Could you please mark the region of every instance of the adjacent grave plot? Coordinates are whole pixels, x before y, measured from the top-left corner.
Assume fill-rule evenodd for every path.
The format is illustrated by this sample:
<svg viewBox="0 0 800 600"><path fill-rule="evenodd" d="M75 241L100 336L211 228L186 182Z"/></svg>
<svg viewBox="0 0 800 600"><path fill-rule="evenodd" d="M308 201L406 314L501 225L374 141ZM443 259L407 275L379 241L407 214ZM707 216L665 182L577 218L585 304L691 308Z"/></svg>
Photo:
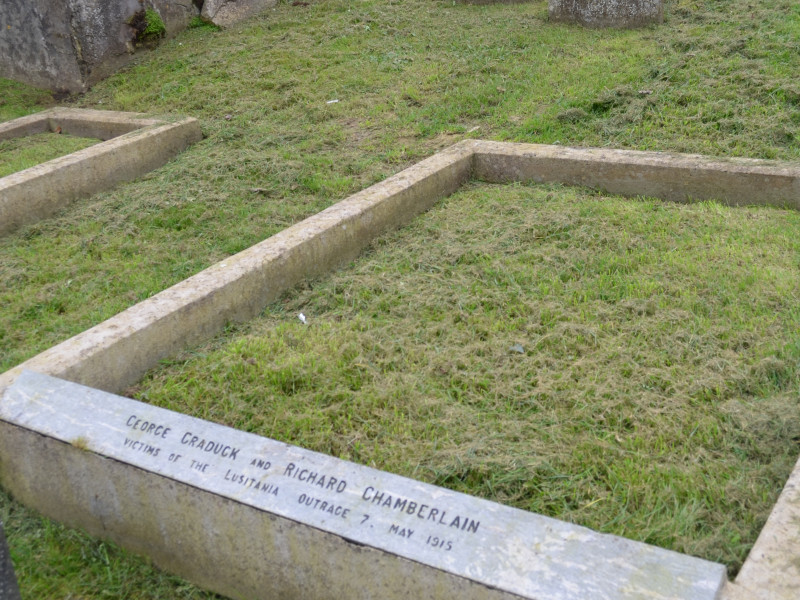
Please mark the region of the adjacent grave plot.
<svg viewBox="0 0 800 600"><path fill-rule="evenodd" d="M445 200L402 231L380 239L351 267L291 292L259 318L157 370L130 391L133 397L254 433L571 522L727 564L735 575L753 544L797 458L800 314L795 308L800 292L800 214L794 211L621 199L572 188L473 184Z"/></svg>
<svg viewBox="0 0 800 600"><path fill-rule="evenodd" d="M48 133L36 134L9 140L0 141L0 177L4 177L13 173L29 168L46 161L66 155L90 146L100 141L99 139L60 134L53 132Z"/></svg>
<svg viewBox="0 0 800 600"><path fill-rule="evenodd" d="M518 181L554 181L599 187L613 193L656 196L671 200L716 198L733 205L760 204L797 207L800 203L800 170L794 164L741 160L720 160L684 155L566 148L471 141L454 146L226 260L1 375L0 388L21 399L13 383L27 368L110 390L118 390L135 382L155 362L210 335L232 321L246 321L297 283L353 258L381 232L409 221L411 217L459 188L471 177L497 182ZM726 586L728 597L743 590L753 598L789 598L797 580L793 570L797 549L792 527L796 493L795 470L733 587ZM21 468L31 458L4 451L4 481L15 486L28 502L69 521L84 523L94 531L106 531L111 524L100 504L83 512L84 503L63 504L50 502L15 474L15 460ZM781 356L773 347L757 358L787 358L783 366L769 362L762 366L764 388L743 386L747 393L766 395L776 386L795 385L796 344L786 343ZM91 452L82 457L93 441L79 438L68 440L77 450L68 455L80 465L94 461ZM687 439L701 432L713 441L715 415L702 415ZM628 414L620 421L626 434L642 425L657 429L657 424ZM461 378L464 393L489 388L487 381ZM524 341L509 345L508 355L527 355ZM580 271L557 278L563 285L581 281ZM664 395L670 390L658 376L651 384ZM113 527L118 534L133 526L124 518ZM792 281L776 295L795 293L796 282ZM641 310L650 317L659 308L646 305ZM452 404L470 406L461 397L455 396ZM620 277L632 265L618 263ZM18 416L4 415L14 429ZM614 334L614 319L607 319L613 326L599 334ZM586 297L590 300L615 301L614 297ZM622 446L626 438L621 434L613 440ZM700 316L706 298L696 302ZM641 333L635 332L636 340L649 341ZM57 443L53 458L62 459ZM702 243L710 246L713 239L706 235ZM636 445L623 448L629 453L640 448ZM503 283L502 273L494 273L494 279ZM712 268L724 270L724 259ZM49 441L41 448L46 454L51 446ZM481 260L466 262L480 268ZM468 476L454 478L470 484ZM567 361L579 358L574 354L567 354ZM74 519L61 511L73 510ZM737 295L729 291L728 302ZM35 392L29 399L37 403Z"/></svg>
<svg viewBox="0 0 800 600"><path fill-rule="evenodd" d="M0 235L10 232L25 224L29 224L52 215L76 198L89 195L123 181L130 180L162 165L174 155L201 138L199 122L191 118L170 122L163 119L155 119L136 113L56 108L0 124L0 141L48 132L58 132L82 137L102 139L106 141L9 175L0 178Z"/></svg>

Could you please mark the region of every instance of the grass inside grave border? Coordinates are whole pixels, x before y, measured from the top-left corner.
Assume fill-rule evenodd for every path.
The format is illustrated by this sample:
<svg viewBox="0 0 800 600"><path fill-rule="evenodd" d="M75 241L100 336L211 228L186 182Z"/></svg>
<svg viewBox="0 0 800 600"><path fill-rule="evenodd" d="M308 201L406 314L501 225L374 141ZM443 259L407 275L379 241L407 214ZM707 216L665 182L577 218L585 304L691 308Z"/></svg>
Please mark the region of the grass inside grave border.
<svg viewBox="0 0 800 600"><path fill-rule="evenodd" d="M102 141L96 138L65 135L50 132L30 135L12 139L0 140L0 178L75 152L91 146Z"/></svg>
<svg viewBox="0 0 800 600"><path fill-rule="evenodd" d="M800 277L791 278L792 253L800 249L785 233L786 255L776 252L785 216L800 228L800 214L771 209L723 207L713 202L687 206L654 200L625 200L560 186L496 186L472 183L446 199L407 228L374 241L370 253L345 270L293 290L260 317L175 360L129 390L133 397L223 424L549 516L728 564L734 574L762 527L796 459L797 449L783 442L800 432L800 419L789 417L800 385L800 345L790 336L800 317L788 306L780 317L770 311L800 289ZM523 267L504 268L502 257L513 257L515 248L532 260L528 281ZM479 196L493 211L478 218L464 204ZM751 275L733 276L725 258L750 264ZM773 262L761 271L755 238ZM517 203L490 202L491 194L512 196ZM459 267L474 277L467 283L457 277ZM758 306L760 316L736 320ZM505 222L515 222L517 231L501 231ZM419 283L439 283L439 293ZM514 370L522 368L527 375L515 379ZM737 293L754 300L736 303ZM578 258L559 264L572 251ZM458 242L458 230L472 242ZM562 427L574 438L559 438ZM311 325L298 321L302 311Z"/></svg>

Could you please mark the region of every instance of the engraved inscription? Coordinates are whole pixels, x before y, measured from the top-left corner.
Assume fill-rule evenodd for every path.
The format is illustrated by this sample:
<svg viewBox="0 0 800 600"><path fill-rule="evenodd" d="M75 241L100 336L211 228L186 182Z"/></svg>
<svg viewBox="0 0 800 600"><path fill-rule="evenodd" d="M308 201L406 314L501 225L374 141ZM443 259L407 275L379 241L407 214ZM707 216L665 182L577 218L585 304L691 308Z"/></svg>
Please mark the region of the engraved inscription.
<svg viewBox="0 0 800 600"><path fill-rule="evenodd" d="M331 490L340 493L344 492L347 486L347 482L336 478L330 475L304 468L299 468L293 463L289 463L284 470L284 475L299 480L326 490Z"/></svg>
<svg viewBox="0 0 800 600"><path fill-rule="evenodd" d="M448 514L447 510L420 502L410 500L401 496L378 490L371 486L366 486L361 498L365 501L385 509L402 512L409 515L414 515L423 520L431 521L435 523L471 533L477 533L480 525L480 521L461 515Z"/></svg>
<svg viewBox="0 0 800 600"><path fill-rule="evenodd" d="M161 449L146 443L130 439L126 437L124 441L124 446L132 449L138 452L141 452L155 457L158 456Z"/></svg>
<svg viewBox="0 0 800 600"><path fill-rule="evenodd" d="M623 586L634 580L649 583L649 564L669 564L670 580L686 581L687 591L673 597L711 600L724 577L725 567L618 538L611 539L574 525L523 512L302 449L42 375L25 372L0 404L0 417L23 420L22 425L66 442L80 438L88 440L92 451L190 485L183 493L205 490L239 503L367 545L526 597L552 597L541 588L543 571L558 570L558 576L579 583L587 573L601 573L610 562L622 570L619 579ZM650 590L611 587L603 597L615 598L654 597ZM596 578L581 586L575 597L588 597L608 583L608 578Z"/></svg>
<svg viewBox="0 0 800 600"><path fill-rule="evenodd" d="M136 415L132 415L126 420L126 425L132 429L145 432L153 435L157 437L166 438L172 428L160 424L151 422L145 419L138 418Z"/></svg>
<svg viewBox="0 0 800 600"><path fill-rule="evenodd" d="M193 448L234 460L235 460L241 448L236 448L214 440L207 440L196 435L189 431L182 435L180 443Z"/></svg>
<svg viewBox="0 0 800 600"><path fill-rule="evenodd" d="M303 493L298 498L298 503L330 514L336 516L346 519L350 511L350 509L338 504L320 499Z"/></svg>
<svg viewBox="0 0 800 600"><path fill-rule="evenodd" d="M403 528L401 529L398 525L393 523L389 529L389 533L395 534L401 537L411 538L415 530L408 528Z"/></svg>
<svg viewBox="0 0 800 600"><path fill-rule="evenodd" d="M248 488L252 488L263 492L277 496L278 494L278 486L266 483L255 478L242 473L236 473L228 469L225 475L224 479L241 485Z"/></svg>

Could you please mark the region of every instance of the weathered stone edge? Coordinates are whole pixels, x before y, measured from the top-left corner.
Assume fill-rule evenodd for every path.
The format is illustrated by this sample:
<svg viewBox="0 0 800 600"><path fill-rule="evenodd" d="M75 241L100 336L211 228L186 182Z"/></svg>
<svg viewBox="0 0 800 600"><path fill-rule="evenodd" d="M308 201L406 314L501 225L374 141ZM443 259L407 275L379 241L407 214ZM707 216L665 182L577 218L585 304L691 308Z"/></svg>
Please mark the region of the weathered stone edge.
<svg viewBox="0 0 800 600"><path fill-rule="evenodd" d="M768 518L734 583L743 590L740 597L755 600L794 600L800 597L800 460L798 460ZM731 595L729 600L734 600L740 596Z"/></svg>
<svg viewBox="0 0 800 600"><path fill-rule="evenodd" d="M104 140L150 125L165 123L163 119L152 118L143 113L55 107L47 110L0 123L0 140L10 139L55 130L57 126L62 126L63 133L77 136L98 138Z"/></svg>
<svg viewBox="0 0 800 600"><path fill-rule="evenodd" d="M14 461L0 461L0 478L18 501L72 527L81 528L102 539L110 539L132 551L149 557L162 569L182 576L202 587L233 598L317 598L325 600L387 598L435 598L445 600L514 600L520 597L342 537L237 502L154 473L79 448L0 420L0 456L14 456ZM371 579L368 587L353 570L355 565ZM237 557L224 562L224 569L220 569L218 556ZM136 515L136 519L116 520L119 515ZM156 544L151 537L154 531L161 536ZM188 553L187 548L201 549Z"/></svg>
<svg viewBox="0 0 800 600"><path fill-rule="evenodd" d="M481 141L475 148L475 178L491 182L532 181L551 182L590 187L625 196L645 196L680 202L699 200L716 200L733 206L752 205L767 205L800 210L800 164L796 163L741 158L721 159L698 155L591 148L572 148L552 145L520 144Z"/></svg>
<svg viewBox="0 0 800 600"><path fill-rule="evenodd" d="M49 131L48 122L48 118L54 114L54 110L50 109L41 112L17 118L10 121L0 123L0 140L6 140Z"/></svg>
<svg viewBox="0 0 800 600"><path fill-rule="evenodd" d="M87 196L121 182L131 180L160 166L188 146L202 138L199 121L191 117L172 123L151 119L135 119L121 113L103 114L103 120L95 119L93 115L102 111L77 111L73 108L42 112L38 119L26 120L22 127L29 128L44 126L43 132L51 129L54 123L79 134L112 138L87 148L10 175L0 179L0 235L7 234L23 225L32 223L50 216L77 198Z"/></svg>

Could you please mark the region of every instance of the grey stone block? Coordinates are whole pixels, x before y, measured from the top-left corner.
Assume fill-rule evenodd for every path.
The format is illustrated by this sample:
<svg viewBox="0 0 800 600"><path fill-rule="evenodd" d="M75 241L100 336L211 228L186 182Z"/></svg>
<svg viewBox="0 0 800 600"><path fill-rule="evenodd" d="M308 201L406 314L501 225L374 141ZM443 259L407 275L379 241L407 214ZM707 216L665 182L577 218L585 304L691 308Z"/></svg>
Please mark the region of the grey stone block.
<svg viewBox="0 0 800 600"><path fill-rule="evenodd" d="M150 7L158 13L165 25L167 38L186 28L191 19L200 13L191 0L154 0L144 3L139 0L3 0L0 12L0 76L10 78L55 91L72 93L81 92L127 63L137 48L136 31L132 24L134 16Z"/></svg>
<svg viewBox="0 0 800 600"><path fill-rule="evenodd" d="M205 0L201 13L201 17L205 20L221 27L226 27L253 16L276 4L278 0Z"/></svg>
<svg viewBox="0 0 800 600"><path fill-rule="evenodd" d="M662 22L663 18L663 0L548 0L549 17L552 21L561 22L577 23L587 27L596 28L634 28Z"/></svg>

